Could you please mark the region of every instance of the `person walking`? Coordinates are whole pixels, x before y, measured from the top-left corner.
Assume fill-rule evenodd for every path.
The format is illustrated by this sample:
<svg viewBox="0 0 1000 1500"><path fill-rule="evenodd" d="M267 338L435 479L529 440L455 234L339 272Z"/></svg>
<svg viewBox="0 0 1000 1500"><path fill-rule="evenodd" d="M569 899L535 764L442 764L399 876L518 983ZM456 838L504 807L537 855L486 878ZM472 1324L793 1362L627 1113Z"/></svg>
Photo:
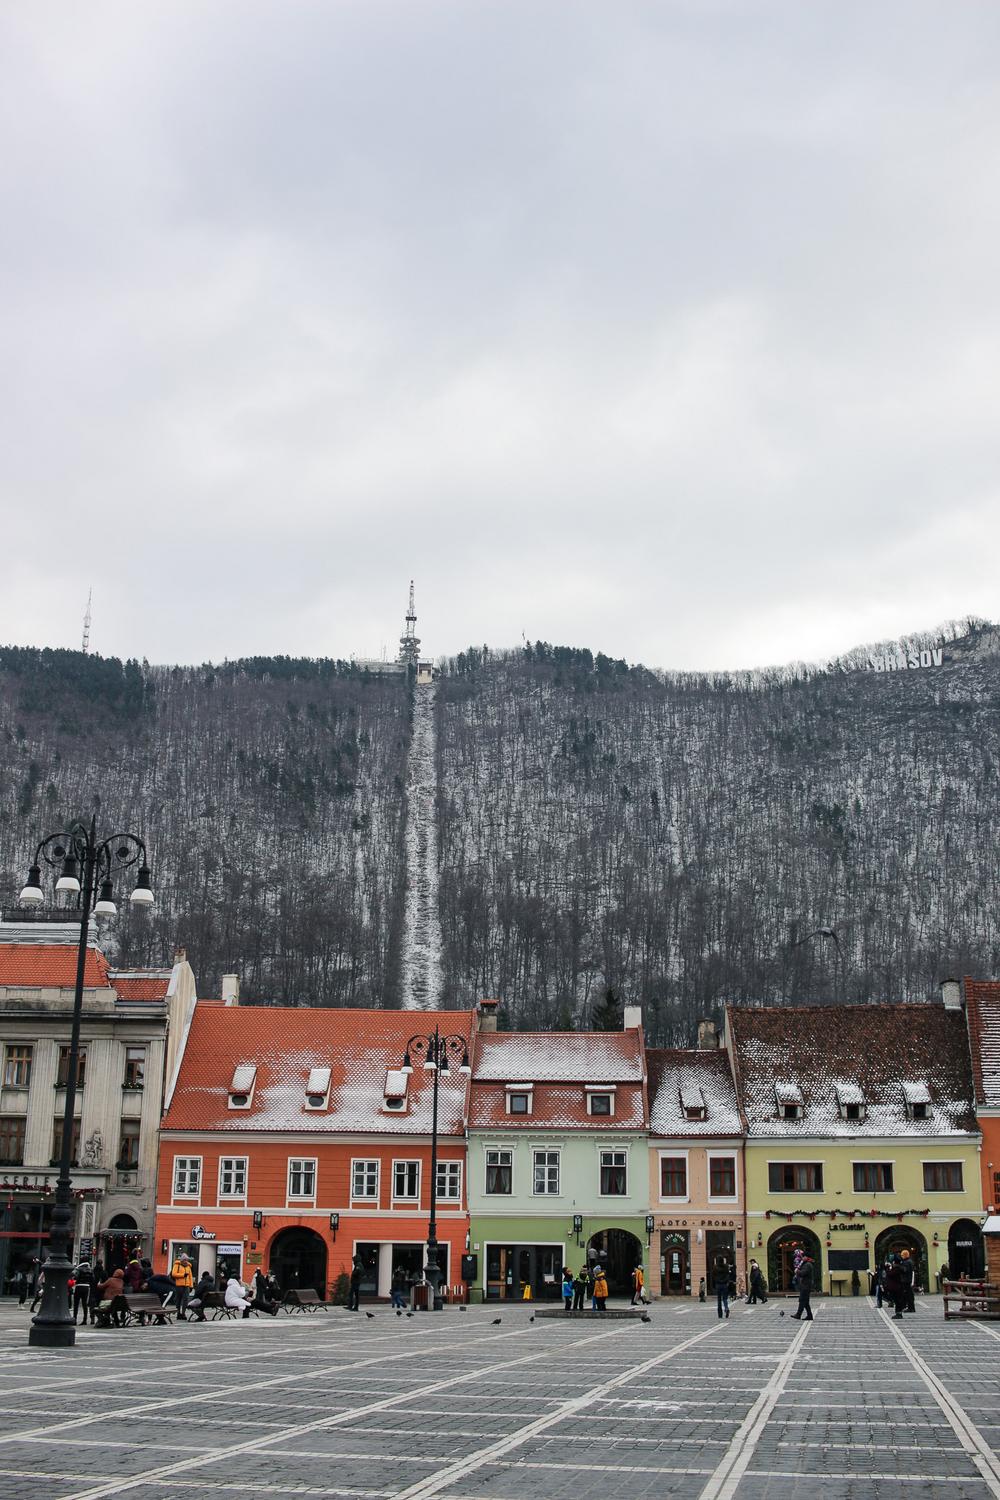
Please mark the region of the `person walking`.
<svg viewBox="0 0 1000 1500"><path fill-rule="evenodd" d="M32 1300L29 1311L33 1314L41 1301L44 1289L45 1275L44 1268L40 1267L37 1271L34 1286Z"/></svg>
<svg viewBox="0 0 1000 1500"><path fill-rule="evenodd" d="M349 1284L349 1294L348 1311L360 1311L360 1287L362 1275L362 1268L360 1259L355 1255L353 1261Z"/></svg>
<svg viewBox="0 0 1000 1500"><path fill-rule="evenodd" d="M807 1321L813 1320L810 1302L814 1281L814 1264L811 1258L807 1255L802 1258L797 1277L797 1286L799 1297L797 1312L791 1316L796 1320L803 1318Z"/></svg>
<svg viewBox="0 0 1000 1500"><path fill-rule="evenodd" d="M749 1274L749 1295L747 1299L747 1305L755 1305L759 1301L762 1305L768 1301L766 1284L760 1266L756 1259L751 1259Z"/></svg>
<svg viewBox="0 0 1000 1500"><path fill-rule="evenodd" d="M600 1265L596 1265L594 1269L593 1294L596 1310L600 1313L605 1313L608 1294L608 1283L605 1275Z"/></svg>
<svg viewBox="0 0 1000 1500"><path fill-rule="evenodd" d="M643 1305L648 1305L644 1292L644 1273L641 1263L634 1270L632 1275L633 1291L630 1305L635 1306L637 1301Z"/></svg>
<svg viewBox="0 0 1000 1500"><path fill-rule="evenodd" d="M185 1253L181 1253L175 1260L171 1270L171 1278L176 1289L176 1297L178 1309L177 1316L178 1320L186 1320L186 1307L193 1290L194 1282L192 1264L189 1256Z"/></svg>
<svg viewBox="0 0 1000 1500"><path fill-rule="evenodd" d="M713 1273L713 1288L717 1295L718 1318L729 1318L730 1314L729 1300L730 1284L730 1268L724 1259L720 1258L716 1263Z"/></svg>
<svg viewBox="0 0 1000 1500"><path fill-rule="evenodd" d="M405 1306L406 1280L405 1272L398 1266L392 1277L391 1288L391 1308L402 1310Z"/></svg>
<svg viewBox="0 0 1000 1500"><path fill-rule="evenodd" d="M584 1301L589 1280L587 1267L583 1266L573 1281L573 1301L572 1308L573 1312L584 1310Z"/></svg>
<svg viewBox="0 0 1000 1500"><path fill-rule="evenodd" d="M915 1278L914 1267L909 1250L905 1249L901 1252L900 1263L900 1276L902 1307L901 1311L915 1313L914 1286Z"/></svg>
<svg viewBox="0 0 1000 1500"><path fill-rule="evenodd" d="M28 1289L28 1280L27 1273L22 1265L15 1274L14 1282L18 1297L18 1306L23 1307L27 1299Z"/></svg>
<svg viewBox="0 0 1000 1500"><path fill-rule="evenodd" d="M80 1310L82 1307L82 1322L86 1326L92 1293L93 1277L92 1269L88 1261L81 1261L74 1270L73 1305L73 1322L76 1327Z"/></svg>

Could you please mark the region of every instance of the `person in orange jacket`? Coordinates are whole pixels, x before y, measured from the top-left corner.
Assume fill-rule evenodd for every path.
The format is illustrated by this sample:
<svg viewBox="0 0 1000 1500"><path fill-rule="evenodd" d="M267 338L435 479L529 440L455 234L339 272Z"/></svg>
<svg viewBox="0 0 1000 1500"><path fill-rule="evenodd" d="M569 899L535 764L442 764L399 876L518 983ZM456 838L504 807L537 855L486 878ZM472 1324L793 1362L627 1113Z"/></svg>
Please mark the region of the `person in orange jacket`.
<svg viewBox="0 0 1000 1500"><path fill-rule="evenodd" d="M603 1314L606 1310L606 1302L608 1295L608 1283L602 1268L598 1265L594 1269L594 1275L593 1292L597 1311Z"/></svg>

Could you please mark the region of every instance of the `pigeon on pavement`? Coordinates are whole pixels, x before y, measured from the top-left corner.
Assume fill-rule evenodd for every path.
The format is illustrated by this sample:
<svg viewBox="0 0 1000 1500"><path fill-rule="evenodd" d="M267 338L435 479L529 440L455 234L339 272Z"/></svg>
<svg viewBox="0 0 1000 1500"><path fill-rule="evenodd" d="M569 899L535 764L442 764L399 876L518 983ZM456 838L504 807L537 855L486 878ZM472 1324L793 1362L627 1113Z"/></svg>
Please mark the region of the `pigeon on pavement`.
<svg viewBox="0 0 1000 1500"><path fill-rule="evenodd" d="M644 1323L651 1323L652 1321L651 1317L648 1314L644 1313L641 1316L641 1321Z"/></svg>
<svg viewBox="0 0 1000 1500"><path fill-rule="evenodd" d="M497 1326L501 1324L502 1320L499 1316L496 1319L492 1320L492 1325Z"/></svg>
<svg viewBox="0 0 1000 1500"><path fill-rule="evenodd" d="M374 1314L366 1311L365 1317L370 1320L374 1318Z"/></svg>

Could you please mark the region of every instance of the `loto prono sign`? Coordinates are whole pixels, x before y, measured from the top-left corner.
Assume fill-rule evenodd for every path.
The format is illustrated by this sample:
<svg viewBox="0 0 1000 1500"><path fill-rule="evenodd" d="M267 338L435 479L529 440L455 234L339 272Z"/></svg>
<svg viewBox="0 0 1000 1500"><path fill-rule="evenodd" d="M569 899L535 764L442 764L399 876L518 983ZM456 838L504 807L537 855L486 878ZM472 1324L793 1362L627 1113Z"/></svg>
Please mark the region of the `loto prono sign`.
<svg viewBox="0 0 1000 1500"><path fill-rule="evenodd" d="M902 671L941 666L943 661L943 647L936 647L917 651L901 652L872 657L869 660L870 670L877 672Z"/></svg>

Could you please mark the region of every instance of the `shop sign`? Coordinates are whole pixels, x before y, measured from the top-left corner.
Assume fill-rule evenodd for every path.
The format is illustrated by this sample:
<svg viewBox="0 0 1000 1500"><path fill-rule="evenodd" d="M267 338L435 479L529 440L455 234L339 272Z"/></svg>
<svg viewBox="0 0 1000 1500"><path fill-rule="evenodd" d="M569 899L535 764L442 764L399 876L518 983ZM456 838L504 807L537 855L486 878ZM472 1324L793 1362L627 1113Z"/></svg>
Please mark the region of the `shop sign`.
<svg viewBox="0 0 1000 1500"><path fill-rule="evenodd" d="M191 1234L191 1238L195 1240L216 1240L216 1232L206 1230L203 1225L197 1224L192 1227Z"/></svg>
<svg viewBox="0 0 1000 1500"><path fill-rule="evenodd" d="M217 1253L221 1255L238 1255L242 1253L243 1247L242 1243L219 1243L217 1246Z"/></svg>
<svg viewBox="0 0 1000 1500"><path fill-rule="evenodd" d="M252 1252L247 1255L246 1260L248 1266L258 1266L262 1265L263 1257L262 1252Z"/></svg>
<svg viewBox="0 0 1000 1500"><path fill-rule="evenodd" d="M55 1181L55 1177L45 1174L24 1175L12 1177L4 1176L0 1184L3 1191L31 1190L37 1191L51 1188Z"/></svg>
<svg viewBox="0 0 1000 1500"><path fill-rule="evenodd" d="M865 1227L863 1223L857 1223L851 1222L849 1223L836 1223L830 1225L830 1229L834 1231L847 1232L855 1231L860 1233Z"/></svg>

